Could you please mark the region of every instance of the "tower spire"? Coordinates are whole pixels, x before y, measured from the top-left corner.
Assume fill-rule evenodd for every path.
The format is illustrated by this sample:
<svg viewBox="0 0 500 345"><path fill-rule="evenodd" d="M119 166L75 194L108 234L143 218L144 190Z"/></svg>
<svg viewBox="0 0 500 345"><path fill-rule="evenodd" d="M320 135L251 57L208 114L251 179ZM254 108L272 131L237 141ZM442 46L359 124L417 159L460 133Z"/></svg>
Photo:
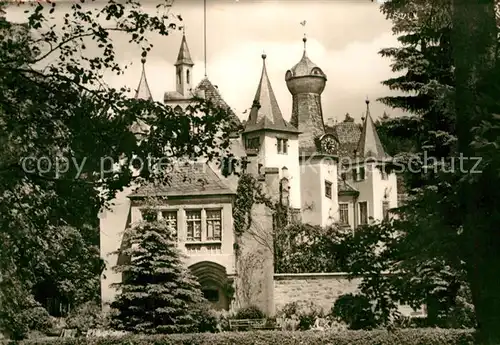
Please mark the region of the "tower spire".
<svg viewBox="0 0 500 345"><path fill-rule="evenodd" d="M375 125L370 113L370 106L369 108L370 101L367 96L365 101L366 105L366 112L365 117L363 123L363 127L359 143L358 144L357 152L362 155L363 158L371 158L379 160L385 159L390 157L386 153L378 135Z"/></svg>
<svg viewBox="0 0 500 345"><path fill-rule="evenodd" d="M183 28L183 35L177 59L175 66L182 65L186 65L193 66L194 64L191 58L190 52L187 43L184 26Z"/></svg>
<svg viewBox="0 0 500 345"><path fill-rule="evenodd" d="M290 125L284 120L268 76L266 66L266 61L267 55L263 52L261 56L262 60L262 71L261 76L253 102L249 117L245 127L245 132L250 132L260 130L271 130L294 133L298 133L297 129Z"/></svg>
<svg viewBox="0 0 500 345"><path fill-rule="evenodd" d="M135 99L152 100L152 97L150 89L147 80L146 76L145 67L146 59L142 57L141 61L142 65L142 71L140 81L138 86L136 90Z"/></svg>
<svg viewBox="0 0 500 345"><path fill-rule="evenodd" d="M174 64L176 68L176 91L183 96L188 96L192 88L192 68L194 65L188 47L186 37L184 31L176 63Z"/></svg>

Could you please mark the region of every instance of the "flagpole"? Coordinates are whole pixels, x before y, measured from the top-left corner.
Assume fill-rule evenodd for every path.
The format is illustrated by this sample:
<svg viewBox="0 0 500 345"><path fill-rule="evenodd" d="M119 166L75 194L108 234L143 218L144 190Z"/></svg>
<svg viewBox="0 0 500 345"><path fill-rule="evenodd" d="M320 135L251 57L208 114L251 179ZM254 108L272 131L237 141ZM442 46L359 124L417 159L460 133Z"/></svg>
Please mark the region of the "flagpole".
<svg viewBox="0 0 500 345"><path fill-rule="evenodd" d="M207 50L206 46L207 42L206 25L206 0L204 0L204 63L205 73L205 77L207 77Z"/></svg>

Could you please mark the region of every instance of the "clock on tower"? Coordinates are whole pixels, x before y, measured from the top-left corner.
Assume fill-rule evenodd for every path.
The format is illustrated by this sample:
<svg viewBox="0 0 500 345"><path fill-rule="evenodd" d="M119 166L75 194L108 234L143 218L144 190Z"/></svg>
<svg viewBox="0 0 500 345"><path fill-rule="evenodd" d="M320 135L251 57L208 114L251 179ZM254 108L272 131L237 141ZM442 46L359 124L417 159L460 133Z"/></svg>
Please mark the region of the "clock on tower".
<svg viewBox="0 0 500 345"><path fill-rule="evenodd" d="M332 154L337 154L338 152L338 143L336 139L333 135L329 134L324 134L326 135L321 136L319 140L320 148L323 153Z"/></svg>

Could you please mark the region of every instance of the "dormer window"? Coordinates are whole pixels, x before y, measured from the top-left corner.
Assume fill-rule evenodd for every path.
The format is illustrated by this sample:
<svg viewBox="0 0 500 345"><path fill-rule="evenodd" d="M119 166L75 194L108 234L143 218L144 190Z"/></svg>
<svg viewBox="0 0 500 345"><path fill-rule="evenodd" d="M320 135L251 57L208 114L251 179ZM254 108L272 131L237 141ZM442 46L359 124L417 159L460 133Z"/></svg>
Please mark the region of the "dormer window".
<svg viewBox="0 0 500 345"><path fill-rule="evenodd" d="M315 68L312 70L312 74L315 75L322 75L322 72L319 68Z"/></svg>
<svg viewBox="0 0 500 345"><path fill-rule="evenodd" d="M278 138L277 139L277 150L278 154L287 154L288 150L288 139Z"/></svg>

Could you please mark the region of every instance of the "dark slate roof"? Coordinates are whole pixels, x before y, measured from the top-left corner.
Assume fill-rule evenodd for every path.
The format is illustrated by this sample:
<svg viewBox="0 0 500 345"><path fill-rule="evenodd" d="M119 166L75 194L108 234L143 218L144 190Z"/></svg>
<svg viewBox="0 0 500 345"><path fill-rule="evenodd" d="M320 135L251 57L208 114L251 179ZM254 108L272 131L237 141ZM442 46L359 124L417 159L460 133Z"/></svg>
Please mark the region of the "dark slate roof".
<svg viewBox="0 0 500 345"><path fill-rule="evenodd" d="M187 44L186 38L184 34L183 35L176 63L175 62L175 66L184 64L185 65L193 66L194 64L191 58L191 57Z"/></svg>
<svg viewBox="0 0 500 345"><path fill-rule="evenodd" d="M266 55L262 54L263 63L262 72L250 113L245 125L245 132L248 132L260 130L274 130L286 132L298 133L299 131L293 126L283 119L283 117L268 77L265 63Z"/></svg>
<svg viewBox="0 0 500 345"><path fill-rule="evenodd" d="M158 196L177 197L190 196L188 197L214 195L230 195L235 194L217 175L207 163L193 163L195 164L178 165L172 168L173 172L169 174L168 182L164 185L149 185L141 187L129 196L131 197L139 197Z"/></svg>
<svg viewBox="0 0 500 345"><path fill-rule="evenodd" d="M367 110L365 116L362 133L357 149L358 154L364 158L371 158L379 160L385 160L391 157L386 153L378 135L376 128L370 113L369 106L369 100L366 101L367 106Z"/></svg>
<svg viewBox="0 0 500 345"><path fill-rule="evenodd" d="M338 139L339 143L339 157L347 157L354 158L354 153L357 148L361 135L361 130L359 125L355 123L353 117L352 119L347 113L344 122L339 123L332 127L325 126L325 131L334 135Z"/></svg>
<svg viewBox="0 0 500 345"><path fill-rule="evenodd" d="M204 77L195 89L195 93L197 94L201 92L206 99L212 102L215 106L227 109L231 122L235 128L241 126L241 122L239 118L224 100L221 95L217 88L213 85L207 77Z"/></svg>

